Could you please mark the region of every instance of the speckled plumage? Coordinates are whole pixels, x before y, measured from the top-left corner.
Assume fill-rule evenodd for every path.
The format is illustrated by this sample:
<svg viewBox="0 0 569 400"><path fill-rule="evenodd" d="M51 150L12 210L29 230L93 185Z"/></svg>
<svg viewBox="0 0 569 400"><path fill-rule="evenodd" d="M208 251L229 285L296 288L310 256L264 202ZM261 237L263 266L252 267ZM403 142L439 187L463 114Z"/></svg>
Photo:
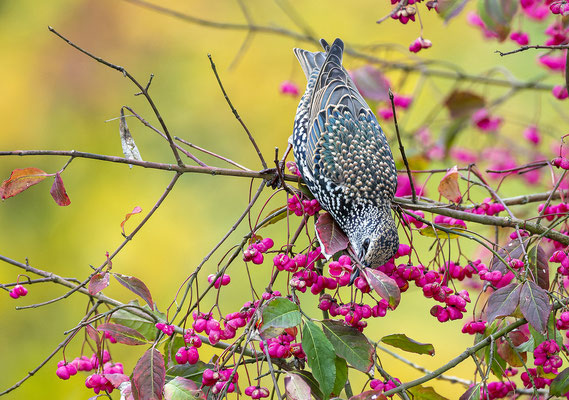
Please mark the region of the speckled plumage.
<svg viewBox="0 0 569 400"><path fill-rule="evenodd" d="M392 154L385 136L374 115L342 65L343 42L337 38L331 46L321 39L325 52L311 52L300 49L293 49L308 80L307 87L298 107L295 119L292 140L294 156L301 174L309 189L324 209L329 212L347 235L354 250L364 265L376 267L383 264L395 254L399 243L397 229L391 213L391 204L397 185L397 174Z"/></svg>

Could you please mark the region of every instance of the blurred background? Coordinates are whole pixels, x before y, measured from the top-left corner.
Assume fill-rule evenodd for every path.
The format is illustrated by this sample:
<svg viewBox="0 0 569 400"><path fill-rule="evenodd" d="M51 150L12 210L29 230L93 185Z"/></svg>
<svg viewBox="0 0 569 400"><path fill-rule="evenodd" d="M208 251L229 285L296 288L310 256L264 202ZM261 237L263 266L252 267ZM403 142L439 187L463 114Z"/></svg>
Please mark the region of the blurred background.
<svg viewBox="0 0 569 400"><path fill-rule="evenodd" d="M290 80L304 90L305 78L292 52L293 46L316 50L316 46L284 35L258 32L248 38L246 30L222 29L177 19L123 0L46 1L0 2L0 81L1 149L61 149L122 156L117 118L122 105L128 105L158 127L152 111L128 79L73 49L48 31L48 24L88 51L125 68L143 84L154 74L150 91L171 133L253 169L262 168L249 142L223 99L206 55L211 53L230 98L254 136L267 161L272 163L275 147L285 150L299 97L280 93L281 82ZM0 204L0 254L65 277L83 278L123 241L120 224L126 214L139 205L147 213L172 179L172 173L76 158L62 175L72 205L59 208L49 196L50 179ZM421 34L418 22L403 25L390 19L378 25L376 21L392 9L388 1L248 1L246 17L237 1L164 0L160 5L198 18L230 24L245 24L248 17L256 24L309 33L330 41L339 36L350 46L385 59L409 62L443 60L434 67L451 71L450 62L465 73L526 81L547 75L529 52L502 58L493 51L515 49L515 43L484 42L480 32L465 22L466 11L446 24L436 14L421 7L424 35L434 46L413 56L406 48ZM185 174L153 218L113 261L113 271L138 277L148 285L159 309L165 312L178 287L231 226L248 203L250 179ZM41 308L17 311L14 306L42 302L65 293L64 288L46 284L30 286L28 296L16 301L3 294L0 303L2 325L0 391L12 385L42 361L81 319L89 303L82 294ZM375 340L389 333L404 333L419 341L435 344L436 356L407 356L432 371L472 344L472 337L458 333L464 321L441 324L428 314L432 305L413 287L395 312L373 322L367 333ZM542 132L550 141L560 137L566 125L549 91L524 92L498 107L506 133L498 139L469 129L459 137L462 147L480 150L502 143L519 144L523 126L538 122L547 128ZM450 88L457 84L494 99L506 94L510 88L433 78L426 81L418 75L385 69L395 92L415 97L413 107L400 115L401 127L411 156L420 154L424 145L413 134ZM86 399L94 394L84 387L84 375L63 382L54 376L60 353L19 389L7 395L7 399L33 398ZM168 144L134 118L127 119L143 160L174 163ZM0 157L0 177L7 179L14 168L37 167L53 174L68 161L63 157ZM220 306L226 314L251 298L239 283L244 265L238 261L229 269L235 282L223 291ZM205 266L201 283L216 270L219 259L249 231L246 222ZM114 361L122 361L128 374L144 350L117 344L112 349ZM405 382L422 374L383 354L383 368ZM547 178L528 189L521 180L505 186L503 196L544 190L551 182ZM127 303L134 296L114 281L104 294ZM463 388L441 381L428 383L449 398L456 398ZM264 288L271 269L268 264L252 268L258 291ZM521 153L519 162L529 162L537 150L547 159L555 156L548 144ZM0 283L14 282L21 271L7 264L0 264ZM449 373L472 380L473 364L465 363ZM543 42L543 28L530 24L523 26L538 43ZM430 129L435 140L444 128L445 118L433 119ZM69 360L81 354L79 337L65 351ZM346 57L344 63L350 70L366 65L365 60ZM283 237L283 224L268 228L264 236ZM284 205L284 193L270 200L267 211ZM194 152L207 163L226 167L222 161ZM126 224L127 233L143 218L138 214ZM464 242L462 250L475 258L476 247ZM457 161L439 160L429 166L450 167ZM392 122L382 122L389 138L393 139ZM353 381L354 393L359 393L365 380ZM203 350L202 359L208 359L219 351ZM316 304L316 297L306 293L305 304ZM562 84L562 77L551 77L548 84ZM430 194L435 198L437 178ZM255 218L264 201L252 212ZM422 245L427 253L431 242Z"/></svg>

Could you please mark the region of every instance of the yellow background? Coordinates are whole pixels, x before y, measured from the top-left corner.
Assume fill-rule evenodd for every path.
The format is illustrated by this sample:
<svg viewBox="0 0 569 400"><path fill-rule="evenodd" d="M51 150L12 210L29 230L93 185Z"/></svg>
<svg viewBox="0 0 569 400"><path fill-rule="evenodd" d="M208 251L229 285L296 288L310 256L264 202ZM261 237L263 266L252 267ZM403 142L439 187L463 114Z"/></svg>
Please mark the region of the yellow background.
<svg viewBox="0 0 569 400"><path fill-rule="evenodd" d="M290 78L303 90L305 79L291 51L293 47L316 48L282 35L255 33L243 53L239 52L247 32L212 28L183 22L123 1L100 0L82 1L54 0L46 2L23 0L16 2L0 2L0 81L1 149L63 149L122 156L116 118L122 105L129 105L158 127L156 120L143 98L132 96L138 90L122 75L82 55L49 32L48 24L87 50L125 68L144 84L152 72L155 76L150 91L172 134L230 158L255 170L261 167L245 135L225 103L210 68L207 53L211 53L234 105L255 137L268 162L272 163L275 146L284 151L291 130L298 99L279 94L279 84ZM119 226L125 215L138 205L147 213L172 179L171 173L77 158L62 175L72 206L58 208L49 195L50 180L0 204L0 254L65 277L83 278L123 241ZM249 179L184 174L164 204L144 228L113 261L113 271L138 277L147 283L160 310L165 311L180 284L235 221L248 202ZM343 38L349 45L394 44L396 49L378 51L377 55L400 59L439 59L455 63L466 72L476 74L494 67L510 69L517 78L528 79L543 73L529 53L501 59L493 50L514 48L512 43L483 42L480 33L467 25L463 14L445 26L439 18L420 4L425 37L433 41L433 47L414 56L405 50L419 34L419 23L403 25L389 19L379 26L374 22L390 10L385 1L330 1L290 1L318 38ZM0 302L2 334L0 338L0 391L12 385L43 360L81 318L88 304L83 294L37 309L15 311L14 306L41 302L63 294L65 290L49 283L30 287L28 297L15 301L3 292ZM376 339L390 333L405 333L418 341L434 343L436 356L407 356L430 370L440 366L472 344L472 337L458 333L464 321L441 324L428 314L434 302L425 300L413 286L397 310L373 322L365 333ZM56 362L63 357L58 355L7 399L42 398L89 398L93 393L84 387L84 372L65 382L55 377ZM236 0L202 1L163 1L161 5L210 20L231 23L246 23ZM127 120L144 160L174 163L168 144L133 118ZM246 1L254 23L299 30L274 1ZM222 292L221 306L225 314L234 311L250 297L241 261L229 268L234 283ZM53 174L67 161L62 157L1 157L0 174L6 180L12 169L34 166ZM502 113L513 128L534 119L536 97L549 104L549 94L515 99ZM402 125L411 129L437 101L453 82L438 80L424 88L426 94ZM383 354L382 363L388 372L406 382L422 374ZM128 374L144 349L113 345L114 360L123 362ZM203 288L207 274L214 272L221 256L247 232L246 222L205 267L201 279ZM438 381L427 383L452 400L465 389L461 386ZM104 293L125 302L134 297L114 280ZM397 87L401 73L389 71L396 92L411 93L418 76L412 75L401 88ZM262 291L269 273L269 264L253 267L257 291ZM20 271L6 264L0 265L0 283L13 282ZM473 379L471 362L448 373ZM80 337L66 350L69 360L80 354ZM266 206L269 211L284 204L284 194L279 194ZM345 65L351 69L365 64L346 56ZM209 164L223 166L223 162L195 153ZM304 310L316 301L311 295L303 295ZM128 232L141 220L140 214L127 223ZM353 381L354 393L359 393L364 380ZM219 352L202 350L202 360ZM544 134L557 137L559 128L553 128ZM394 129L384 124L389 138ZM275 226L268 232L278 239ZM465 138L466 143L476 142L477 138ZM531 25L532 34L539 30Z"/></svg>

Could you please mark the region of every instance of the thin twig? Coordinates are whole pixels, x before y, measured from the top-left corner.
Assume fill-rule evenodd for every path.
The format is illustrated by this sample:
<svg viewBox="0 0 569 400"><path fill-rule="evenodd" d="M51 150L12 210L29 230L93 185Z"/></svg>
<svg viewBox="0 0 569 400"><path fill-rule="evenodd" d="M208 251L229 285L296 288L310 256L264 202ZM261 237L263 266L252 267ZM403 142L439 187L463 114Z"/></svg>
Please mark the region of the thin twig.
<svg viewBox="0 0 569 400"><path fill-rule="evenodd" d="M252 171L250 169L243 166L232 160L205 149L201 147L187 141L179 137L175 136L174 135L174 139L186 145L204 153L210 155L226 162L239 168L243 170L250 171Z"/></svg>
<svg viewBox="0 0 569 400"><path fill-rule="evenodd" d="M543 45L528 45L522 46L514 50L506 52L504 52L497 50L494 52L497 53L503 57L503 56L510 55L516 53L525 51L531 49L540 49L557 50L561 50L568 49L569 45L565 44L567 45L553 45L549 46Z"/></svg>
<svg viewBox="0 0 569 400"><path fill-rule="evenodd" d="M146 87L142 86L124 67L113 64L91 53L72 42L49 25L48 29L57 36L63 40L68 44L89 57L106 66L121 72L124 76L129 78L140 90L153 110L163 129L178 165L180 166L184 165L182 161L171 136L162 117L147 90L150 84L152 77L149 81Z"/></svg>
<svg viewBox="0 0 569 400"><path fill-rule="evenodd" d="M257 144L252 135L235 108L232 104L224 88L219 75L217 71L216 66L212 58L211 54L207 54L210 61L211 67L225 99L227 102L232 112L247 134L250 141L254 147L264 169L268 168L263 156Z"/></svg>
<svg viewBox="0 0 569 400"><path fill-rule="evenodd" d="M404 146L403 146L398 126L395 107L394 102L394 96L390 88L389 91L389 97L391 102L393 114L395 128L399 146L399 148L404 164L406 168L410 186L412 194L412 199L413 203L417 203L417 197L415 189L413 180L411 174L409 164L405 154Z"/></svg>

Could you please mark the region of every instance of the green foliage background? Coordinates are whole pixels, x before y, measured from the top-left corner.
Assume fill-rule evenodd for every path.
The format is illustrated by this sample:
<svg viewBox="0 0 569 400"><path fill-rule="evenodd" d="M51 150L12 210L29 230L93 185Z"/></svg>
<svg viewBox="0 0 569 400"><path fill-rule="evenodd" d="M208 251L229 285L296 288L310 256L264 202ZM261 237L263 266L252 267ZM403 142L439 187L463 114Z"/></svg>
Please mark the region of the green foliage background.
<svg viewBox="0 0 569 400"><path fill-rule="evenodd" d="M222 98L206 55L212 53L230 97L255 137L267 160L272 162L275 145L283 150L291 130L298 99L279 94L280 82L290 78L303 87L305 79L290 49L309 45L275 34L255 34L243 55L239 49L247 33L188 24L120 0L49 1L0 2L0 81L1 149L70 149L121 156L117 118L121 105L128 105L157 125L143 97L134 97L135 87L120 74L85 57L48 32L48 24L94 54L123 66L143 83L153 73L151 93L172 133L254 169L261 167L245 135ZM70 207L58 207L48 194L51 179L0 205L0 254L67 277L84 277L123 241L119 224L135 205L149 211L172 177L168 173L78 159L62 175L72 202ZM186 174L152 220L113 262L113 271L138 277L147 283L160 309L164 312L180 284L235 221L248 202L249 180ZM15 302L2 292L0 350L1 358L0 391L10 386L38 364L63 338L62 332L75 326L87 307L87 298L81 294L45 307L15 312L14 306L45 301L64 293L63 288L47 284L31 286L29 295ZM410 57L404 50L419 35L419 23L404 26L390 19L379 26L374 22L389 11L388 1L331 1L291 2L316 35L331 40L337 36L352 44L393 44L404 52L384 50L378 54L388 57ZM420 15L433 48L418 54L418 58L450 60L472 74L501 65L523 80L543 72L534 65L534 55L524 54L502 58L494 54L495 44L482 41L480 33L466 25L463 14L445 26L434 13ZM440 324L427 313L432 304L418 294L405 294L399 310L373 322L366 334L376 339L391 333L404 333L417 340L435 344L436 356L408 356L431 370L441 365L472 343L472 338L459 333L462 322ZM84 398L93 394L84 388L82 373L65 383L54 376L58 356L8 398ZM214 21L246 23L237 1L168 1L161 2L163 6ZM168 145L132 118L127 120L144 160L173 162ZM1 157L0 175L6 179L12 169L33 166L55 173L66 161L65 157ZM250 298L240 261L229 269L234 283L222 292L221 307L227 313ZM247 1L254 22L297 29L274 1ZM428 110L451 83L441 80L424 88L425 94L413 112L417 118ZM113 356L130 372L143 349L114 345ZM384 355L383 367L405 382L421 374ZM114 281L104 293L126 302L133 296ZM462 388L444 382L432 382L440 393L454 399ZM0 268L0 283L13 282L18 271L4 263ZM254 268L253 277L261 291L269 272L268 266ZM470 365L457 367L452 373L471 379L473 370ZM246 223L223 248L221 255L246 232ZM79 339L65 353L70 360L80 353ZM412 75L398 92L408 93L418 78ZM215 270L219 254L207 264L202 279ZM285 203L283 194L266 206L271 210ZM345 64L351 69L362 65L364 61L347 58ZM127 231L140 221L139 215L127 223ZM358 393L364 381L355 381L353 390ZM401 73L389 74L396 85ZM415 126L410 115L402 125ZM216 352L202 352L202 358L208 358ZM223 166L207 156L204 161ZM394 129L385 125L388 137ZM515 117L515 101L510 114ZM514 48L510 42L502 48Z"/></svg>

